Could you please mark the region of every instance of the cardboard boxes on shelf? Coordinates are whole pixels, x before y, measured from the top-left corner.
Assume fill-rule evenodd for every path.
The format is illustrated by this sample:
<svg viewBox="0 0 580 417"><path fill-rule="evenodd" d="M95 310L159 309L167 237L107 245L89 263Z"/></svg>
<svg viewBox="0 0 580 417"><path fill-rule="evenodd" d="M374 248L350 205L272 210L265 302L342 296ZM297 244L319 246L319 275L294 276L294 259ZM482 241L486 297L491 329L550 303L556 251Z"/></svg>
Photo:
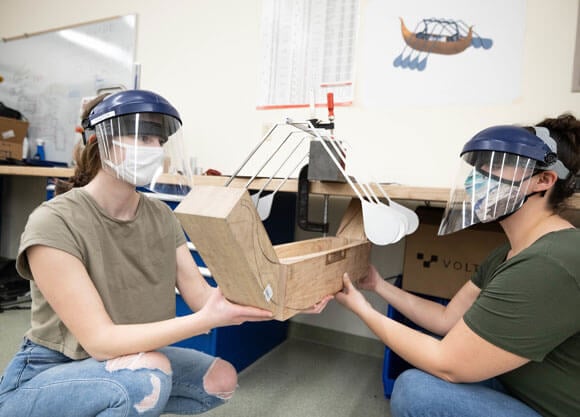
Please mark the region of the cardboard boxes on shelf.
<svg viewBox="0 0 580 417"><path fill-rule="evenodd" d="M24 139L27 133L29 122L21 120L3 117L0 117L0 160L14 159L21 160L23 157L22 151Z"/></svg>
<svg viewBox="0 0 580 417"><path fill-rule="evenodd" d="M402 286L405 290L421 294L450 299L476 271L481 263L493 249L507 241L502 229L497 223L475 225L469 228L444 236L436 236L444 209L420 207L417 211L420 219L420 225L417 231L406 238Z"/></svg>

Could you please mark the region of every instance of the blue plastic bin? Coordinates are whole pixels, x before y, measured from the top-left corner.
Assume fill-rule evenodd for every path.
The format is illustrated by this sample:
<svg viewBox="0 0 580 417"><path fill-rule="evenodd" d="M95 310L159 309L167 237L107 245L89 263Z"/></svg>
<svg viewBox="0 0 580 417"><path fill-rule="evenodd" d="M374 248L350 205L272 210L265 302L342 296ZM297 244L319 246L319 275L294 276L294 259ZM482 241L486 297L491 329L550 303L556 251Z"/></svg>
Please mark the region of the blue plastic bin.
<svg viewBox="0 0 580 417"><path fill-rule="evenodd" d="M287 338L288 322L269 321L267 322L249 322L236 326L221 327L211 330L209 334L199 335L174 344L178 346L195 349L224 359L232 363L238 372L242 370L281 343ZM180 296L176 294L176 307L178 316L191 314L191 311Z"/></svg>
<svg viewBox="0 0 580 417"><path fill-rule="evenodd" d="M383 364L383 382L384 394L386 398L390 398L391 396L395 380L401 373L408 369L412 368L412 366L389 348L390 347L385 346L385 350ZM387 307L387 316L392 319L414 329L430 334L432 334L411 321L404 316L390 305ZM414 294L416 295L439 303L443 305L447 305L449 300L441 298L419 294ZM395 285L400 288L402 285L402 276L398 276L395 282Z"/></svg>
<svg viewBox="0 0 580 417"><path fill-rule="evenodd" d="M282 322L274 320L265 322L249 322L236 326L230 326L213 329L209 334L199 335L179 342L174 345L199 350L226 360L233 364L238 372L242 370L288 338L288 322ZM277 193L274 201L270 217L263 223L273 245L292 242L294 238L296 198L294 193ZM180 316L192 313L180 295L176 294L176 314ZM198 267L207 267L197 251L191 250L192 255ZM205 277L210 285L215 286L215 281L210 277ZM174 202L167 202L173 209L178 205Z"/></svg>

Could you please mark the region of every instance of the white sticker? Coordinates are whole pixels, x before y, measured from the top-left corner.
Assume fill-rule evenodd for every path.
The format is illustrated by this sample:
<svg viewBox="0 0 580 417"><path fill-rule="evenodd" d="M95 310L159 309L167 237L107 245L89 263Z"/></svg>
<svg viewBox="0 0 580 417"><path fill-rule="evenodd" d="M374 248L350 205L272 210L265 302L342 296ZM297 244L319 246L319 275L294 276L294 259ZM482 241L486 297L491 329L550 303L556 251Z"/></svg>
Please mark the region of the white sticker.
<svg viewBox="0 0 580 417"><path fill-rule="evenodd" d="M10 139L16 136L14 131L11 129L2 132L2 139L6 140L9 139Z"/></svg>
<svg viewBox="0 0 580 417"><path fill-rule="evenodd" d="M100 121L114 117L116 113L115 113L114 109L113 111L110 111L100 116L95 118L90 121L92 126L94 126L100 122Z"/></svg>
<svg viewBox="0 0 580 417"><path fill-rule="evenodd" d="M269 283L265 288L263 292L265 298L267 302L270 302L272 298L273 294L273 291Z"/></svg>

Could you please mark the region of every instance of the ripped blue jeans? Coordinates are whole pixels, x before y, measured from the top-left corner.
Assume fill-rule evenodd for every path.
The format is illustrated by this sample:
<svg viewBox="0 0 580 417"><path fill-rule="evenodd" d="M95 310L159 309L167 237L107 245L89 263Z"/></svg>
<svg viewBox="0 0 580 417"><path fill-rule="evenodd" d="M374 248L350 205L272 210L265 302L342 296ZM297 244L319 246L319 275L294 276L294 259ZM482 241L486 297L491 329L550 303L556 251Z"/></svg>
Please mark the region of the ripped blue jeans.
<svg viewBox="0 0 580 417"><path fill-rule="evenodd" d="M20 350L7 367L0 383L0 417L44 417L48 416L71 417L128 417L132 416L147 417L159 416L163 413L168 413L188 415L201 413L224 403L223 399L204 391L203 378L215 361L215 357L190 349L169 347L158 350L170 361L172 372L168 373L162 369L139 366L140 355L135 355L132 361L122 366L114 365L114 360L100 362L91 358L83 360L72 360L58 352L44 347L25 339Z"/></svg>

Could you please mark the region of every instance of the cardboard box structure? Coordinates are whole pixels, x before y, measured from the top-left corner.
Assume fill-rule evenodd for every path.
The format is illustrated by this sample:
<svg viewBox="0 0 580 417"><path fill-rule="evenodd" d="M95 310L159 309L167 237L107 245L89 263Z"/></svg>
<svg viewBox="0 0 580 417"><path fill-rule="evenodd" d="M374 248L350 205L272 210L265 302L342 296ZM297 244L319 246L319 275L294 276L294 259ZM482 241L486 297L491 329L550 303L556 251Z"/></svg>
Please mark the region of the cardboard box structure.
<svg viewBox="0 0 580 417"><path fill-rule="evenodd" d="M21 120L3 117L0 117L0 160L14 159L21 160L23 157L22 152L23 142L28 130L29 123Z"/></svg>
<svg viewBox="0 0 580 417"><path fill-rule="evenodd" d="M283 321L310 307L327 295L336 293L342 289L342 275L347 271L354 282L367 274L371 246L364 236L360 205L352 204L345 215L337 236L307 240L273 246L246 189L242 188L211 186L195 186L174 211L190 239L200 254L226 298L235 303L259 307L271 311L274 319Z"/></svg>
<svg viewBox="0 0 580 417"><path fill-rule="evenodd" d="M443 209L433 208L420 208L416 211L420 219L420 225L415 233L406 237L402 287L408 291L449 299L468 281L491 251L507 241L501 227L495 223L478 225L444 236L436 236L443 213Z"/></svg>

